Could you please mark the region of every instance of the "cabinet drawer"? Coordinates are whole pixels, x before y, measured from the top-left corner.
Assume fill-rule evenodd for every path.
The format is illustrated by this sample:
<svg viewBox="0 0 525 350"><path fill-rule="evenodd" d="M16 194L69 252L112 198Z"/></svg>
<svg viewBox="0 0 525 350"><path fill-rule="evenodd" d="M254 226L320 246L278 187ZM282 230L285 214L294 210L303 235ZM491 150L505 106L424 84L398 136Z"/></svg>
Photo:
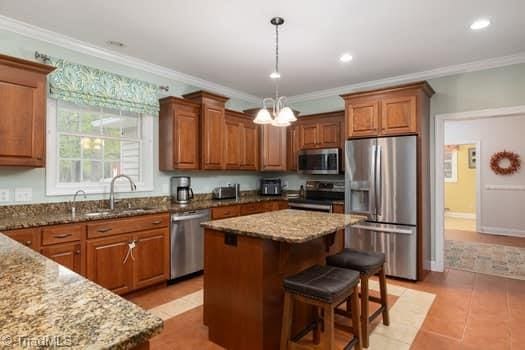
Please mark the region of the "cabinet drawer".
<svg viewBox="0 0 525 350"><path fill-rule="evenodd" d="M267 210L264 205L265 203L251 203L247 204L243 204L240 208L240 215L248 215L252 214L261 213Z"/></svg>
<svg viewBox="0 0 525 350"><path fill-rule="evenodd" d="M228 206L213 208L212 211L212 220L227 218L238 216L240 215L240 206L238 205L234 205L232 206Z"/></svg>
<svg viewBox="0 0 525 350"><path fill-rule="evenodd" d="M45 228L42 231L42 245L49 245L68 242L78 241L81 239L82 231L82 225L62 225L58 226Z"/></svg>
<svg viewBox="0 0 525 350"><path fill-rule="evenodd" d="M39 229L21 229L19 230L9 231L5 232L4 231L5 235L22 244L35 250L37 250L39 245Z"/></svg>
<svg viewBox="0 0 525 350"><path fill-rule="evenodd" d="M168 214L163 214L161 215L152 215L129 218L109 220L87 224L87 238L89 239L109 236L119 234L139 231L158 228L167 227L169 224L169 218Z"/></svg>

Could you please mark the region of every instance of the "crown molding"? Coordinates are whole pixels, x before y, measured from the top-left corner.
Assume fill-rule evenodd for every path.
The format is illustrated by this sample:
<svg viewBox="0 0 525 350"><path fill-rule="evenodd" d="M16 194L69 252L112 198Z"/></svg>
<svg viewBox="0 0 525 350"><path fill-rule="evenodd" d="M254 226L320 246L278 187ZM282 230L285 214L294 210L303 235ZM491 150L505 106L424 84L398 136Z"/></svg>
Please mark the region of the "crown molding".
<svg viewBox="0 0 525 350"><path fill-rule="evenodd" d="M288 97L289 104L335 96L365 89L373 89L431 79L470 72L478 71L521 63L525 63L525 51L511 55L498 57L461 64L448 66L425 71L396 76L377 80L347 85L339 87L302 94Z"/></svg>
<svg viewBox="0 0 525 350"><path fill-rule="evenodd" d="M65 48L74 51L126 66L153 74L163 78L167 78L194 86L198 88L225 95L231 98L236 98L248 102L259 104L262 99L256 96L190 75L136 58L73 38L65 35L42 28L8 17L0 15L0 29L16 33L21 35Z"/></svg>

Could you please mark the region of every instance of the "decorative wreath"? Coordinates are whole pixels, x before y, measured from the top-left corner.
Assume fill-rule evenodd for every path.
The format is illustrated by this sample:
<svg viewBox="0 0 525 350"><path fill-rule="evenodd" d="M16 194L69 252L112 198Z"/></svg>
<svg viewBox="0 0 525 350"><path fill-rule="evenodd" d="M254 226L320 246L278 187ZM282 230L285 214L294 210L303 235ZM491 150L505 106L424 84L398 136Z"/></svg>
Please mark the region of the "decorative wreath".
<svg viewBox="0 0 525 350"><path fill-rule="evenodd" d="M502 175L511 175L515 173L520 169L521 165L521 160L519 155L515 153L504 150L504 151L493 154L490 161L490 166L493 171L497 174ZM500 164L501 161L506 160L505 159L509 161L509 166L505 167L501 167Z"/></svg>

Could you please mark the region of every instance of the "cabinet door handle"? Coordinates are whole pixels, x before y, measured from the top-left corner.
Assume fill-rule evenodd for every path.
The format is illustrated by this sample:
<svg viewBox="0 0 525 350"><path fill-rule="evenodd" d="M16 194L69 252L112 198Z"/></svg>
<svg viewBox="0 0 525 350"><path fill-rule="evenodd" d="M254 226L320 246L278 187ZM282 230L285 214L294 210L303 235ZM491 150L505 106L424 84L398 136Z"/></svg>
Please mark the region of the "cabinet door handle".
<svg viewBox="0 0 525 350"><path fill-rule="evenodd" d="M31 246L32 245L32 241L28 240L30 241L26 241L24 244L27 246Z"/></svg>
<svg viewBox="0 0 525 350"><path fill-rule="evenodd" d="M69 233L64 233L66 234L59 234L52 236L55 238L65 238L73 235Z"/></svg>
<svg viewBox="0 0 525 350"><path fill-rule="evenodd" d="M96 231L103 233L104 233L108 232L112 230L112 228L105 227L107 228L100 228Z"/></svg>
<svg viewBox="0 0 525 350"><path fill-rule="evenodd" d="M160 220L155 220L157 221L153 221L152 224L155 225L161 224L163 222Z"/></svg>
<svg viewBox="0 0 525 350"><path fill-rule="evenodd" d="M75 253L76 255L80 255L81 251L80 250L76 250Z"/></svg>

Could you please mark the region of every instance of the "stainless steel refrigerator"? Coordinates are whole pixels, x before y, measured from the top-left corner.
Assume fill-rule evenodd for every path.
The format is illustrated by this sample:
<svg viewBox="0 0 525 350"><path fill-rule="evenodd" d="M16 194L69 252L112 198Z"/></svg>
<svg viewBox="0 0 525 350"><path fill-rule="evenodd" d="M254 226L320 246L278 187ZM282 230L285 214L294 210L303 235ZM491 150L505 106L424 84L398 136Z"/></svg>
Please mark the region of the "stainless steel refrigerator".
<svg viewBox="0 0 525 350"><path fill-rule="evenodd" d="M347 228L345 240L347 247L370 251L376 251L386 253L386 275L416 280L417 276L417 149L416 136L400 136L352 140L346 141L345 150L345 209L346 213L366 215L368 219L364 223Z"/></svg>

